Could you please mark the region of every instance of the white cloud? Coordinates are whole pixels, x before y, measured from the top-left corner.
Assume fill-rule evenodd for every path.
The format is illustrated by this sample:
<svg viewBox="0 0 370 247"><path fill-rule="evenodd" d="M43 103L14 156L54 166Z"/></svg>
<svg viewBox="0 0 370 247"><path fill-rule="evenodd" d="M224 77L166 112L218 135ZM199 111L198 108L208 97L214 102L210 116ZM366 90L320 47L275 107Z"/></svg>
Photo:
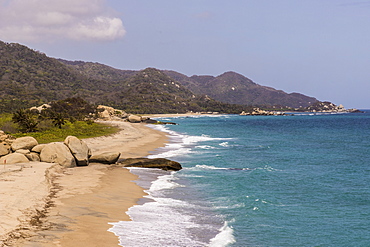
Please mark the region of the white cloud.
<svg viewBox="0 0 370 247"><path fill-rule="evenodd" d="M0 0L0 39L6 41L14 41L18 42L27 41L51 41L64 39L81 40L109 41L121 38L126 33L121 19L114 15L112 11L107 7L104 0Z"/></svg>

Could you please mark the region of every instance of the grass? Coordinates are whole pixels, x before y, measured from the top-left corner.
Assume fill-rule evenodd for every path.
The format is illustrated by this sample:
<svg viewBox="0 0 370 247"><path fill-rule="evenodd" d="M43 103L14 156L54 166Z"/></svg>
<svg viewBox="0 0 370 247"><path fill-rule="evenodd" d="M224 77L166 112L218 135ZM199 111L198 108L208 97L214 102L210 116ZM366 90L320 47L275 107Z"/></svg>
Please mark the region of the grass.
<svg viewBox="0 0 370 247"><path fill-rule="evenodd" d="M21 133L11 134L15 137L31 136L35 138L39 143L46 143L63 141L68 136L75 136L80 139L87 138L95 137L113 134L120 130L116 127L111 126L99 123L89 123L85 121L77 121L73 123L68 122L60 129L56 127L53 127L47 130L41 132Z"/></svg>

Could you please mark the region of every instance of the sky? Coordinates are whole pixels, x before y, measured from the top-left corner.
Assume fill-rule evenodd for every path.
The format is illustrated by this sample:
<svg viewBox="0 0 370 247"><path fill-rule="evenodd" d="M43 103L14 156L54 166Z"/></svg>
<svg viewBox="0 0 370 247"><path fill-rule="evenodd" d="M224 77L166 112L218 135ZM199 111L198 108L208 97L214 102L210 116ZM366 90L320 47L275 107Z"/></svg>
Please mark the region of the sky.
<svg viewBox="0 0 370 247"><path fill-rule="evenodd" d="M0 0L0 40L7 42L16 42L42 52L51 57L102 63L120 69L139 70L149 67L172 70L188 75L211 75L216 76L228 71L234 71L247 77L260 85L272 87L289 93L296 92L315 97L319 100L342 104L347 108L370 109L370 0L120 0Z"/></svg>

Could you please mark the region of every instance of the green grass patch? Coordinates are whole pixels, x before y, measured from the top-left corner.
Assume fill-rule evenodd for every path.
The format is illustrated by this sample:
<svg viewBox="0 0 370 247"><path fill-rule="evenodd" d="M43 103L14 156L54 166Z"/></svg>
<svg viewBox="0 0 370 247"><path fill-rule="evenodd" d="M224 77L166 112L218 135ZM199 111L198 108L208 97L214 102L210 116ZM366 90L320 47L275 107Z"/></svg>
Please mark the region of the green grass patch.
<svg viewBox="0 0 370 247"><path fill-rule="evenodd" d="M16 137L31 136L35 138L39 143L46 143L63 141L68 136L75 136L80 139L87 138L102 136L113 134L118 132L119 128L104 124L100 123L81 121L77 121L73 123L68 122L60 129L56 127L51 128L47 130L41 132L21 133L11 134Z"/></svg>

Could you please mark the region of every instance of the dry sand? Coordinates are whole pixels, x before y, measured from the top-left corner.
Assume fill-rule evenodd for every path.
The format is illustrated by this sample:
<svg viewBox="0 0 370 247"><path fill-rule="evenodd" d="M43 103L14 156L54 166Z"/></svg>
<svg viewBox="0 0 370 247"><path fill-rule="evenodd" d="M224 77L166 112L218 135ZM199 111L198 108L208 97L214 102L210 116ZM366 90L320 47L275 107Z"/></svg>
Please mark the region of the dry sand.
<svg viewBox="0 0 370 247"><path fill-rule="evenodd" d="M131 219L124 213L132 206L145 194L142 188L138 186L133 182L137 177L124 168L117 166L110 166L99 164L91 164L86 167L63 169L54 164L33 162L28 164L0 166L0 246L60 246L65 247L74 246L118 246L118 237L107 230L112 226L108 223ZM121 158L146 156L151 151L166 144L167 138L165 134L159 131L149 128L142 124L135 124L119 121L113 121L107 123L119 126L122 130L115 135L86 139L85 141L94 153L109 151L118 151L122 153Z"/></svg>

